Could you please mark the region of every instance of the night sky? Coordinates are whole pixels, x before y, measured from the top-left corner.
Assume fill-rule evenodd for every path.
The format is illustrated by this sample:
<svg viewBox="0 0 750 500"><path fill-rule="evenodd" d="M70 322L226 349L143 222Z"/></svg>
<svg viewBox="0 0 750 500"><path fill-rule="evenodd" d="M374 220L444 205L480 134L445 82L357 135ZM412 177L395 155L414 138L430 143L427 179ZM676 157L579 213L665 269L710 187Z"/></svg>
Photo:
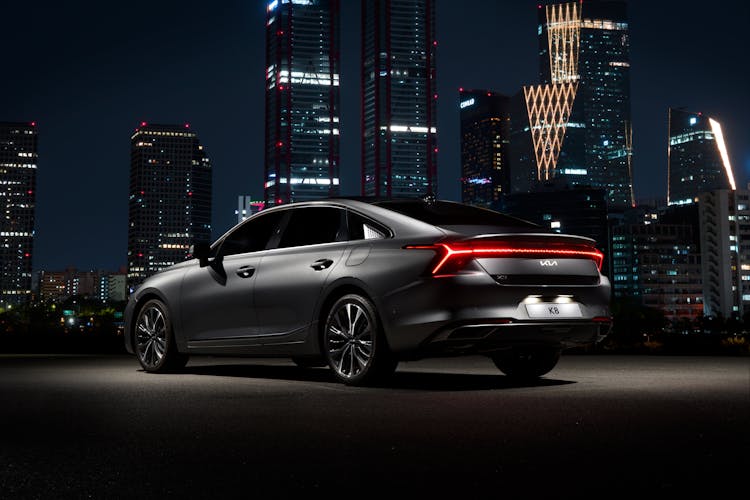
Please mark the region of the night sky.
<svg viewBox="0 0 750 500"><path fill-rule="evenodd" d="M214 238L234 224L237 195L246 194L262 198L264 79L264 0L191 1L185 0L111 2L74 0L67 2L5 2L0 33L2 64L0 87L0 121L37 121L40 136L34 269L61 269L72 264L82 269L116 269L126 263L128 188L130 135L140 122L192 124L213 163ZM750 4L740 0L717 1L631 0L630 7L632 109L634 126L634 185L638 200L666 196L666 125L668 105L703 112L721 121L740 187L750 179L750 110L747 30L750 25ZM487 88L512 95L524 84L538 83L537 1L437 0L438 137L440 198L460 199L458 87ZM359 195L359 89L360 21L358 0L342 0L341 194Z"/></svg>

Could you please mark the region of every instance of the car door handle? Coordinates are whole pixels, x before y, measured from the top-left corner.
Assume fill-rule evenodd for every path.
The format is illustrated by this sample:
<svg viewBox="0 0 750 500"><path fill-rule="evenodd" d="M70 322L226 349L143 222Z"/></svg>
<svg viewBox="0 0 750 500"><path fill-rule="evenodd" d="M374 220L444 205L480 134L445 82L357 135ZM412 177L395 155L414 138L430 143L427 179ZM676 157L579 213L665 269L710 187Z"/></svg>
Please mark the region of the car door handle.
<svg viewBox="0 0 750 500"><path fill-rule="evenodd" d="M329 267L333 264L333 261L329 259L320 259L316 261L310 266L310 267L317 271L320 271L325 269Z"/></svg>
<svg viewBox="0 0 750 500"><path fill-rule="evenodd" d="M242 278L248 278L254 275L255 268L251 266L243 266L239 268L238 268L236 272L237 275Z"/></svg>

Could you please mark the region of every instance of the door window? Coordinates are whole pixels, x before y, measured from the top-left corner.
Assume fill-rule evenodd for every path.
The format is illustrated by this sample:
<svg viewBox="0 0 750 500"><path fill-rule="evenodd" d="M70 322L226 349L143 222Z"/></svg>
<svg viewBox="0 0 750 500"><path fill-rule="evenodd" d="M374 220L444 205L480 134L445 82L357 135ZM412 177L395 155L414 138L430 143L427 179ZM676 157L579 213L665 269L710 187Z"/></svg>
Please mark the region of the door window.
<svg viewBox="0 0 750 500"><path fill-rule="evenodd" d="M292 210L291 216L279 244L280 248L292 247L328 243L346 240L344 220L345 211L337 208L329 207L304 207Z"/></svg>
<svg viewBox="0 0 750 500"><path fill-rule="evenodd" d="M274 236L286 211L277 211L267 214L261 214L247 221L238 227L228 235L221 244L220 253L224 256L259 251L266 249L270 239Z"/></svg>

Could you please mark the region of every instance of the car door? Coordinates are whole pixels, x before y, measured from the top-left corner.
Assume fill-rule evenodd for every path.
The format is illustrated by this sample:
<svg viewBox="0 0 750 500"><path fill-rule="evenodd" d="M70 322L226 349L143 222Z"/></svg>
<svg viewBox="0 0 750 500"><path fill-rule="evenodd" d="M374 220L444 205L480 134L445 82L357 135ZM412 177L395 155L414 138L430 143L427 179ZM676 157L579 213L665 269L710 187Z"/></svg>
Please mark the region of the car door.
<svg viewBox="0 0 750 500"><path fill-rule="evenodd" d="M289 342L297 340L304 340L322 290L331 272L340 261L347 246L345 210L334 207L318 206L308 206L290 210L290 218L286 223L276 249L265 252L255 284L255 303L258 316L258 332L264 335L279 335L283 337L279 342Z"/></svg>
<svg viewBox="0 0 750 500"><path fill-rule="evenodd" d="M187 272L183 281L181 296L181 316L183 328L188 341L229 340L250 337L257 333L257 318L254 307L254 287L263 252L277 233L285 211L275 211L265 214L259 214L236 227L212 248L213 256L206 267L195 267Z"/></svg>

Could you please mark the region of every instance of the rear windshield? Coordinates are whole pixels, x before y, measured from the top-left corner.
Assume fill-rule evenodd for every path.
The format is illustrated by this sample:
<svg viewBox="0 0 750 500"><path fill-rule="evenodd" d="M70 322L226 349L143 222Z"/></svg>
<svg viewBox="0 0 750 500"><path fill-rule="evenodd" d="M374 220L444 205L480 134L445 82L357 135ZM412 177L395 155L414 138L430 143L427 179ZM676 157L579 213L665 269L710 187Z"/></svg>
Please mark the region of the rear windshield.
<svg viewBox="0 0 750 500"><path fill-rule="evenodd" d="M432 203L427 203L419 201L395 201L375 201L374 205L388 209L432 225L441 226L469 225L476 226L493 226L527 228L537 228L538 226L532 223L494 211L453 202L440 201Z"/></svg>

